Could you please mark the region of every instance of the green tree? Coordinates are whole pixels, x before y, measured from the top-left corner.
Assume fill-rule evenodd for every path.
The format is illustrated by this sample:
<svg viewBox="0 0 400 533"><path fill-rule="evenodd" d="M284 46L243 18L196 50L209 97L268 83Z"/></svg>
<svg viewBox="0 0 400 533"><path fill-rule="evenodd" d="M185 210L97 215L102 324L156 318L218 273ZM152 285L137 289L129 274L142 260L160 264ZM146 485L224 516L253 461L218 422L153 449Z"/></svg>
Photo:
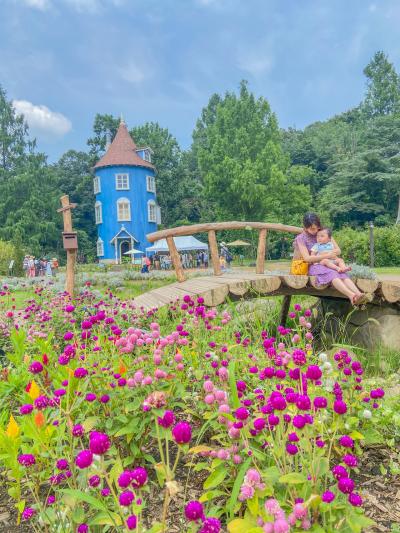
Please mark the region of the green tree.
<svg viewBox="0 0 400 533"><path fill-rule="evenodd" d="M267 101L263 98L256 99L248 89L247 82L242 81L238 95L227 92L223 98L216 95L212 95L208 107L204 109L193 134L193 151L196 155L207 199L215 208L215 216L226 219L271 220L290 221L295 220L299 212L307 208L310 202L309 186L299 183L297 172L288 173L289 159L284 153L281 146L281 138L275 114L271 110ZM294 207L295 213L286 207L289 202ZM298 199L294 206L290 201L294 198Z"/></svg>
<svg viewBox="0 0 400 533"><path fill-rule="evenodd" d="M87 142L89 149L89 153L93 164L99 159L106 148L107 142L111 142L115 136L121 119L116 118L109 114L96 114L93 127L93 137L89 138Z"/></svg>
<svg viewBox="0 0 400 533"><path fill-rule="evenodd" d="M391 114L400 111L400 80L393 64L389 62L387 55L382 51L378 51L364 70L364 73L367 78L367 91L363 105L364 111L368 117Z"/></svg>

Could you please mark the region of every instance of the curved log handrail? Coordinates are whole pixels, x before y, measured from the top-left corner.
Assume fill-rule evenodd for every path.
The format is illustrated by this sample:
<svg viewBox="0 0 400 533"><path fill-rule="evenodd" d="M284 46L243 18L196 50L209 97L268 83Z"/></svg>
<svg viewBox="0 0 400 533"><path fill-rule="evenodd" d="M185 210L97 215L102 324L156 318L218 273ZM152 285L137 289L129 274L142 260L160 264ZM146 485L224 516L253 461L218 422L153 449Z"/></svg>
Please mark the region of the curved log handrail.
<svg viewBox="0 0 400 533"><path fill-rule="evenodd" d="M194 234L208 232L208 237L212 264L215 276L219 276L222 274L219 260L218 246L216 238L216 231L244 229L255 229L259 231L259 236L257 252L256 269L256 274L263 274L265 267L266 246L268 230L293 233L298 234L302 232L302 228L278 223L256 222L234 221L228 222L217 222L197 224L166 229L151 233L146 236L149 242L153 242L166 238L172 262L179 282L185 281L185 277L179 254L173 238L179 236L189 236Z"/></svg>

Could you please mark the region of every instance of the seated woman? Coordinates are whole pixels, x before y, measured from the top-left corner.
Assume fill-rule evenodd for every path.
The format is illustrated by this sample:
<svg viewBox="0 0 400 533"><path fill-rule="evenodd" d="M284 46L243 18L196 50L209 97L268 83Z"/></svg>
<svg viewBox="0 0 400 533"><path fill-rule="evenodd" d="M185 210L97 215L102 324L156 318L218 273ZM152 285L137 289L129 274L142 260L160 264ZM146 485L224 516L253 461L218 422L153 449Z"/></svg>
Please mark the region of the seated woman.
<svg viewBox="0 0 400 533"><path fill-rule="evenodd" d="M321 261L325 259L332 260L336 260L340 255L341 251L335 240L331 238L334 249L317 255L312 255L311 251L317 240L316 235L322 226L319 217L313 213L307 213L303 219L303 232L296 237L294 243L294 251L292 273L296 273L296 266L301 268L301 263L308 265L308 275L316 277L316 281L318 285L330 284L338 290L338 291L347 296L353 305L361 305L365 303L369 300L366 294L362 293L353 282L346 273L335 270L324 265Z"/></svg>

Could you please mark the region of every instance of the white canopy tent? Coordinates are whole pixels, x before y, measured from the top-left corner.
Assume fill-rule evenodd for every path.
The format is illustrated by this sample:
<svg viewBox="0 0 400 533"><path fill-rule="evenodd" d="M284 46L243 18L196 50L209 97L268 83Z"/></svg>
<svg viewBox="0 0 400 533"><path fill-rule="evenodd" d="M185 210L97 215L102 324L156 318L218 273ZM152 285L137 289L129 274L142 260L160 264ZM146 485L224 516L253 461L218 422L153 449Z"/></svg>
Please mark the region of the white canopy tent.
<svg viewBox="0 0 400 533"><path fill-rule="evenodd" d="M175 244L178 251L206 250L208 250L208 245L200 241L192 236L183 236L181 237L174 237ZM167 252L169 251L166 239L162 239L155 242L153 246L146 248L146 253L151 252Z"/></svg>
<svg viewBox="0 0 400 533"><path fill-rule="evenodd" d="M129 255L144 254L144 252L140 250L138 250L134 248L130 250L129 250L123 254L125 255Z"/></svg>

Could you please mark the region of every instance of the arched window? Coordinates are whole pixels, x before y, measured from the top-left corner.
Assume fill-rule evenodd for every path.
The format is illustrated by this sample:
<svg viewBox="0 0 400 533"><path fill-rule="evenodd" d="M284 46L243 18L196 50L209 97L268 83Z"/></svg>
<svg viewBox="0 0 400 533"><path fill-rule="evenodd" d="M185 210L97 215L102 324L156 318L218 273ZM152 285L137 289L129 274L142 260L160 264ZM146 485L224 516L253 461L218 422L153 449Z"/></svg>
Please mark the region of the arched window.
<svg viewBox="0 0 400 533"><path fill-rule="evenodd" d="M97 201L95 204L95 220L96 224L98 224L102 223L102 206L101 202Z"/></svg>
<svg viewBox="0 0 400 533"><path fill-rule="evenodd" d="M148 221L151 222L157 222L157 213L156 204L154 200L149 200L148 203Z"/></svg>
<svg viewBox="0 0 400 533"><path fill-rule="evenodd" d="M131 219L131 214L130 203L129 199L125 198L119 198L117 201L117 217L118 221L130 221Z"/></svg>
<svg viewBox="0 0 400 533"><path fill-rule="evenodd" d="M150 175L147 175L146 177L147 191L155 193L156 191L155 181L155 177Z"/></svg>
<svg viewBox="0 0 400 533"><path fill-rule="evenodd" d="M97 241L97 256L99 257L104 256L104 244L103 240L99 237Z"/></svg>

